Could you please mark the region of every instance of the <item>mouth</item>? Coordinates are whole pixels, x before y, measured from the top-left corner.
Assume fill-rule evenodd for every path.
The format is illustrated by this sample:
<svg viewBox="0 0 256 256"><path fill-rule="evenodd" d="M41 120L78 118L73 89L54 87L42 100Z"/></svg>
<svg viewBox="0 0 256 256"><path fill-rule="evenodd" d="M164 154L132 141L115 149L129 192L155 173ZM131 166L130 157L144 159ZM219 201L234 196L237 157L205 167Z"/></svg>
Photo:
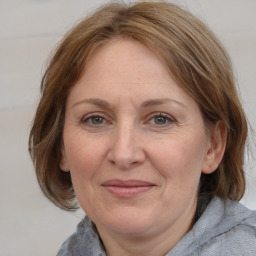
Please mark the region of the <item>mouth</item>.
<svg viewBox="0 0 256 256"><path fill-rule="evenodd" d="M115 179L113 180L109 180L101 184L102 187L107 191L117 197L122 198L131 198L137 196L150 190L157 186L154 184L146 181L138 180L123 180Z"/></svg>

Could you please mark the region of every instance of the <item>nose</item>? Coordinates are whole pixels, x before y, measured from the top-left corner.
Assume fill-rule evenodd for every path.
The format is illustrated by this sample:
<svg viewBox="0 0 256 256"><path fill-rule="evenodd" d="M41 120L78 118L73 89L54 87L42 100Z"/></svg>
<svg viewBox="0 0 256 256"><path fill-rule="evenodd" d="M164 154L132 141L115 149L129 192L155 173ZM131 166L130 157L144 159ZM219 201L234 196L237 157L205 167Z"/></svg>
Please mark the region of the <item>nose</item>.
<svg viewBox="0 0 256 256"><path fill-rule="evenodd" d="M111 145L109 149L107 157L110 162L115 165L120 169L128 169L132 168L141 164L145 161L146 156L142 146L141 140L141 136L137 128L130 124L124 123L115 129L111 137Z"/></svg>

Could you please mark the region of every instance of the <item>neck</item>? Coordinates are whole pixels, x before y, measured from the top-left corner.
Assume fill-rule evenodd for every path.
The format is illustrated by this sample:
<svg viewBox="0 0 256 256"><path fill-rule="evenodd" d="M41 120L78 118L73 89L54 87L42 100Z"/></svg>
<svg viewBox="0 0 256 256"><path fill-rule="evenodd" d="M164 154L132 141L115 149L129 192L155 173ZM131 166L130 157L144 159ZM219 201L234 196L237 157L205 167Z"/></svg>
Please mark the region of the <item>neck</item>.
<svg viewBox="0 0 256 256"><path fill-rule="evenodd" d="M105 229L101 227L97 227L101 238L104 244L107 256L120 256L118 255L127 256L162 256L167 254L182 238L191 228L193 225L194 214L190 215L184 214L184 216L177 221L171 228L161 229L160 228L161 232L147 235L141 234L130 234L116 233Z"/></svg>
<svg viewBox="0 0 256 256"><path fill-rule="evenodd" d="M166 241L158 239L157 240L153 238L134 239L130 239L126 238L125 240L119 237L115 237L115 240L111 239L114 237L110 237L112 238L106 239L110 241L105 241L106 248L106 255L109 256L120 256L118 255L127 256L148 256L165 255L171 250L172 246L170 240Z"/></svg>

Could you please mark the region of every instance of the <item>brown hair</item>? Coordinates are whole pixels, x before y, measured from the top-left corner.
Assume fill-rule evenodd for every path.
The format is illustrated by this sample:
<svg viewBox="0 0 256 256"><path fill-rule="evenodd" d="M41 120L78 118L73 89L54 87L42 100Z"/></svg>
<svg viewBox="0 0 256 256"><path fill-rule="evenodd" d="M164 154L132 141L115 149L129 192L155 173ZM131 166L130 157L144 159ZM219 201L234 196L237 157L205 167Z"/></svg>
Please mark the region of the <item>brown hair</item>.
<svg viewBox="0 0 256 256"><path fill-rule="evenodd" d="M195 99L201 110L206 123L214 124L221 119L227 131L227 142L224 156L217 170L209 175L202 174L200 185L200 194L209 193L225 199L239 200L243 196L245 189L245 177L243 168L245 144L247 136L247 122L237 94L231 63L228 55L211 31L199 20L188 12L175 5L161 1L157 2L146 1L128 5L117 3L109 4L99 9L87 18L83 20L68 33L61 42L51 60L41 82L41 91L42 95L35 116L29 139L29 151L33 161L40 186L45 195L55 204L59 207L66 210L72 210L76 209L75 197L70 174L61 170L59 164L61 156L62 138L66 100L70 89L76 82L85 68L89 57L98 46L108 40L119 37L126 37L140 42L154 51L158 55L182 88Z"/></svg>

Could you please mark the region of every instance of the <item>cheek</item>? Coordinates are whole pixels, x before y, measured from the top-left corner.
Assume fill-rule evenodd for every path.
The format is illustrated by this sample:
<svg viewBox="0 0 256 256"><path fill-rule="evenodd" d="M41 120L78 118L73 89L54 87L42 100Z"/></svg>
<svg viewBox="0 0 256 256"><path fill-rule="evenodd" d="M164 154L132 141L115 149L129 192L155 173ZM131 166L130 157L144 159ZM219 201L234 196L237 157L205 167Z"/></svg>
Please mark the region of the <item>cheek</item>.
<svg viewBox="0 0 256 256"><path fill-rule="evenodd" d="M173 143L171 147L167 148L161 152L159 151L155 152L155 156L157 159L157 163L154 165L158 164L157 169L164 179L164 183L162 187L162 202L166 208L166 212L175 212L179 215L183 214L187 207L195 203L195 199L197 196L198 187L201 174L201 169L199 164L195 158L194 151L187 147L186 143Z"/></svg>
<svg viewBox="0 0 256 256"><path fill-rule="evenodd" d="M97 143L90 143L90 140L86 139L86 141L82 138L77 139L73 137L66 145L66 151L67 159L69 164L71 177L76 196L81 206L87 214L94 210L94 204L96 200L95 193L95 180L97 179L98 171L102 162L102 156L103 154L101 149Z"/></svg>
<svg viewBox="0 0 256 256"><path fill-rule="evenodd" d="M172 140L163 143L157 144L153 147L153 151L151 152L153 165L154 165L166 180L166 184L171 186L172 189L183 190L184 188L187 190L193 190L197 185L200 178L203 158L202 146L200 143L183 139L178 139L176 140Z"/></svg>
<svg viewBox="0 0 256 256"><path fill-rule="evenodd" d="M98 167L101 163L101 160L103 156L102 147L100 147L98 143L90 143L90 140L82 138L85 137L77 135L71 138L67 138L67 143L65 144L66 154L67 161L72 175L74 179L79 178L85 177L85 182L89 177L93 176Z"/></svg>

